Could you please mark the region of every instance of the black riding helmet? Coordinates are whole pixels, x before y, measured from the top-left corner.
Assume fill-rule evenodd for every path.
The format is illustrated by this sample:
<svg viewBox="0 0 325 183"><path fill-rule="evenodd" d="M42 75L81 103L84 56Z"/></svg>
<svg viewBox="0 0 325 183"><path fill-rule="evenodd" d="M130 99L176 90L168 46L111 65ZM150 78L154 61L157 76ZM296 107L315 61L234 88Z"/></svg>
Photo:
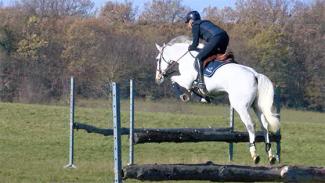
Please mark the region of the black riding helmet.
<svg viewBox="0 0 325 183"><path fill-rule="evenodd" d="M200 16L199 12L195 11L193 11L189 12L186 16L185 21L185 23L187 23L191 20L196 21L197 20L201 20L201 16Z"/></svg>

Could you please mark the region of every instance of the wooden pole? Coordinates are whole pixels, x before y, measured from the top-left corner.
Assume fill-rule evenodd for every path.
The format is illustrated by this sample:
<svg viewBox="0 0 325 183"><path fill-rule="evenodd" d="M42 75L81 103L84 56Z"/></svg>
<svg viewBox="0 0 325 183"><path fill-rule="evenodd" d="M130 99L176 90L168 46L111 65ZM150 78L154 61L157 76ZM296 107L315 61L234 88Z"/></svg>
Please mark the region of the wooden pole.
<svg viewBox="0 0 325 183"><path fill-rule="evenodd" d="M235 142L233 143L244 142L249 142L249 136L247 132L242 132L232 131L228 129L217 129L213 130L207 129L203 129L194 131L182 130L177 131L176 128L174 131L159 129L150 130L138 132L135 133L134 138L136 144L149 143L175 142L177 143L190 142L213 141L226 142L230 143ZM256 132L256 136L255 141L258 142L264 142L264 136L262 132ZM281 136L279 135L270 135L270 141L281 141Z"/></svg>
<svg viewBox="0 0 325 183"><path fill-rule="evenodd" d="M155 164L135 165L128 166L123 169L123 177L126 179L136 179L144 181L153 181L176 180L204 180L211 181L234 182L272 182L276 181L291 182L317 182L321 183L325 182L325 167L309 167L287 166L273 167L230 165L221 165L210 163L206 164L163 164L159 165Z"/></svg>
<svg viewBox="0 0 325 183"><path fill-rule="evenodd" d="M193 132L194 133L204 131L228 131L231 129L227 128L137 128L139 129L134 129L134 132L141 133L149 133L153 131L165 132L165 133L169 132L174 133L183 133L181 132L189 133ZM74 129L79 130L81 129L86 131L88 133L95 133L100 134L106 136L113 136L113 129L105 128L99 128L95 126L86 124L87 123L75 122L74 125ZM129 135L130 128L121 128L121 135Z"/></svg>
<svg viewBox="0 0 325 183"><path fill-rule="evenodd" d="M153 143L172 142L181 143L190 142L194 142L215 141L232 143L247 142L249 141L249 136L247 132L239 132L233 131L229 128L170 128L144 128L142 129L134 129L134 144ZM81 123L75 122L74 128L78 130L82 129L89 133L95 133L100 134L106 136L113 136L113 129L98 128L94 126ZM264 136L262 132L256 132L256 142L264 142ZM270 141L277 142L281 140L281 136L278 134L274 135L270 135ZM121 128L121 135L129 135L129 128Z"/></svg>

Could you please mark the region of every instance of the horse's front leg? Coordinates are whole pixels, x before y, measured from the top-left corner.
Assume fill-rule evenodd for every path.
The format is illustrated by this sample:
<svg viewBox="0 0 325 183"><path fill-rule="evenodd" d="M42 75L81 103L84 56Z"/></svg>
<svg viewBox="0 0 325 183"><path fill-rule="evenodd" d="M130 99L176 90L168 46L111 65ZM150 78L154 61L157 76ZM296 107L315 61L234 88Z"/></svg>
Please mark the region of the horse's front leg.
<svg viewBox="0 0 325 183"><path fill-rule="evenodd" d="M171 77L172 85L172 90L176 96L176 97L181 99L184 103L185 102L189 101L191 97L190 95L190 91L191 85L193 81L191 81L187 78L185 78L181 75L176 75L178 76L173 76Z"/></svg>
<svg viewBox="0 0 325 183"><path fill-rule="evenodd" d="M211 99L202 97L191 91L191 88L193 80L192 80L188 78L183 78L180 74L179 76L175 76L171 77L172 85L172 90L175 95L178 98L182 100L180 101L187 102L190 100L197 102L208 103L210 103L210 100Z"/></svg>
<svg viewBox="0 0 325 183"><path fill-rule="evenodd" d="M181 99L181 101L186 102L188 102L189 101L191 97L190 96L190 92L183 87L178 84L179 83L173 82L172 83L172 90L174 94L175 94L177 98Z"/></svg>
<svg viewBox="0 0 325 183"><path fill-rule="evenodd" d="M177 83L178 85L186 90L190 91L192 84L194 80L191 79L182 75L175 75L177 76L172 76L171 79L172 83Z"/></svg>

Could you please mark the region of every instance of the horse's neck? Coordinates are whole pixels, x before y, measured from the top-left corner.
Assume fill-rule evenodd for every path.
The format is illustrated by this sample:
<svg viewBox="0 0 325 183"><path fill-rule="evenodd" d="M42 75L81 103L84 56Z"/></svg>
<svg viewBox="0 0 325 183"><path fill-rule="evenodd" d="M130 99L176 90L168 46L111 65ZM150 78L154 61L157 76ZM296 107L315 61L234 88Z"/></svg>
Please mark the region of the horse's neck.
<svg viewBox="0 0 325 183"><path fill-rule="evenodd" d="M188 52L188 48L189 44L176 44L178 45L173 45L174 47L172 48L173 52L172 55L175 60L179 59L178 64L179 75L176 75L171 78L172 81L177 83L181 86L187 89L191 88L193 82L197 76L197 72L195 69L194 65L195 57L197 53L193 51L192 52Z"/></svg>
<svg viewBox="0 0 325 183"><path fill-rule="evenodd" d="M189 52L188 49L189 44L188 44L182 43L184 44L175 44L173 49L174 51L174 55L173 59L177 60L178 58L178 67L180 75L183 75L187 77L185 78L192 78L188 76L193 76L193 78L196 78L197 72L194 65L195 58L198 53L199 52L193 51ZM181 82L183 81L178 81Z"/></svg>
<svg viewBox="0 0 325 183"><path fill-rule="evenodd" d="M170 47L170 48L173 52L175 56L175 57L179 57L183 54L187 52L187 49L189 44L183 43L175 43L175 44Z"/></svg>
<svg viewBox="0 0 325 183"><path fill-rule="evenodd" d="M195 58L198 53L199 52L194 51L188 52L188 50L189 44L185 43L177 43L173 46L172 51L173 49L175 57L174 59L176 60L180 59L179 62L181 64L183 62L187 64L191 64L192 60L194 63Z"/></svg>

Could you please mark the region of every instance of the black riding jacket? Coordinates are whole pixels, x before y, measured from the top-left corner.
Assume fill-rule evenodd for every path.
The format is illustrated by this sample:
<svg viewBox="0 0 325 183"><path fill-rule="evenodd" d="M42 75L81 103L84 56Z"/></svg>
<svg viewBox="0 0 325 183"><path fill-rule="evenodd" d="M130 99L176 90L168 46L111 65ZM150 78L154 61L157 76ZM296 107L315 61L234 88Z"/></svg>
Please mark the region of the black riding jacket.
<svg viewBox="0 0 325 183"><path fill-rule="evenodd" d="M209 42L209 39L219 34L224 33L225 33L225 31L216 25L211 22L207 20L197 20L192 23L192 31L193 41L189 48L189 51L195 50L197 47L199 43L199 40L200 38L206 41L207 42Z"/></svg>

